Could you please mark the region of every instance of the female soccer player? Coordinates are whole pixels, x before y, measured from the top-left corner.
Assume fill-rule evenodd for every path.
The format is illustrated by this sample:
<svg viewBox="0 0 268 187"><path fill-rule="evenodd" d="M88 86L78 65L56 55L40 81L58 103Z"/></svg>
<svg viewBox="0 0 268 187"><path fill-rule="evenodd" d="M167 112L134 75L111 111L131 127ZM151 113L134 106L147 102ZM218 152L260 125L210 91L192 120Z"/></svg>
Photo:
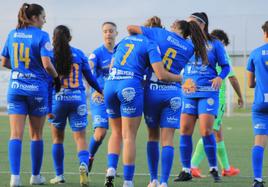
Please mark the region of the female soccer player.
<svg viewBox="0 0 268 187"><path fill-rule="evenodd" d="M11 132L8 149L11 174L10 186L14 187L21 186L20 170L20 166L22 146L22 141L26 118L29 114L29 123L31 144L32 175L30 179L30 184L45 184L45 178L40 175L43 156L43 147L42 132L48 107L48 84L49 74L53 77L57 86L55 91L59 91L60 85L58 75L50 60L52 49L48 33L41 30L45 22L45 12L43 7L37 4L30 4L24 3L19 11L17 28L11 31L9 34L2 52L2 65L11 70L11 76L8 91L7 102L8 100L8 111L10 122L10 128Z"/></svg>
<svg viewBox="0 0 268 187"><path fill-rule="evenodd" d="M109 73L109 69L113 52L113 49L115 45L115 40L118 33L116 24L112 22L104 22L102 25L102 29L104 44L98 48L91 54L89 58L92 72L101 87L104 88L104 85ZM88 169L90 173L93 164L94 156L102 142L105 137L108 126L108 116L106 112L106 107L104 103L104 99L103 96L93 89L91 89L90 102L90 108L92 116L94 132L94 135L91 137L89 145L89 165Z"/></svg>
<svg viewBox="0 0 268 187"><path fill-rule="evenodd" d="M187 181L192 179L191 170L192 140L192 136L197 118L199 118L200 132L204 143L204 147L209 163L210 169L210 173L214 179L215 182L219 182L220 178L218 174L216 151L216 141L212 129L215 117L218 112L219 94L219 90L222 80L228 75L230 68L224 47L220 41L212 37L208 32L208 19L206 13L193 13L189 18L189 20L194 21L198 24L203 31L209 41L207 48L208 62L202 61L204 60L194 58L185 66L183 78L183 98L184 98L180 123L180 155L183 168L181 173L174 181ZM217 65L221 66L222 71L218 74L216 70Z"/></svg>
<svg viewBox="0 0 268 187"><path fill-rule="evenodd" d="M213 128L216 139L217 145L217 156L222 169L222 176L235 176L239 174L240 170L239 169L232 166L230 166L228 158L227 152L223 138L222 125L222 120L225 110L226 102L225 97L226 99L226 92L225 94L226 86L225 80L223 80L219 93L219 103L218 114L216 119L214 122ZM200 139L197 144L196 148L191 161L191 172L193 177L202 177L201 171L198 167L203 159L205 158L205 152L202 139ZM230 71L229 75L228 73L228 78L236 93L238 97L238 103L239 107L243 107L243 100L239 83L233 71ZM215 37L221 41L224 45L225 46L229 45L229 39L226 33L222 30L212 30L211 35ZM227 53L228 61L230 66L232 65L232 61ZM218 73L222 70L221 69L218 65L217 67L217 71Z"/></svg>
<svg viewBox="0 0 268 187"><path fill-rule="evenodd" d="M73 132L73 136L77 147L78 157L80 165L79 169L80 173L80 182L81 186L88 186L88 160L89 154L86 141L86 127L88 122L87 119L87 110L85 90L82 79L83 76L90 85L101 94L102 91L96 80L92 75L90 69L87 58L81 50L70 46L71 36L69 28L63 25L59 25L54 29L53 38L53 62L60 77L62 85L62 90L58 93L53 92L52 103L52 113L53 117L48 120L51 124L52 140L53 140L52 153L56 175L56 177L50 181L53 184L65 182L63 174L64 174L64 149L63 145L64 137L64 132L67 118L68 118L70 126Z"/></svg>
<svg viewBox="0 0 268 187"><path fill-rule="evenodd" d="M151 64L156 76L163 81L170 81L179 82L182 77L171 73L165 70L156 44L142 35L134 35L126 37L117 45L116 50L107 82L105 84L104 93L105 97L104 98L107 109L107 112L109 116L109 124L112 129L112 134L114 133L123 138L123 145L124 187L134 187L133 180L135 166L135 162L136 148L135 141L138 128L140 124L143 107L143 91L142 82L145 70ZM115 175L116 169L111 163L112 157L111 159L108 154L108 165L105 186L113 186L113 179ZM121 147L117 148L114 153L118 155ZM118 142L109 142L109 146L118 143Z"/></svg>
<svg viewBox="0 0 268 187"><path fill-rule="evenodd" d="M181 107L181 87L179 83L170 83L159 81L151 70L145 88L145 106L144 111L145 119L149 132L149 139L147 145L147 151L148 163L151 179L148 187L158 186L157 174L158 168L159 152L159 148L158 144L160 136L159 135L159 127L161 132L162 155L161 162L162 166L160 182L162 187L166 187L168 183L168 180L172 166L174 154L174 146L173 139L175 130L179 128ZM159 46L166 69L171 72L179 75L185 65L193 55L195 51L203 60L207 60L205 44L206 44L205 37L198 25L194 22L189 22L182 20L176 20L171 27L171 32L160 28L151 28L135 26L128 26L128 31L131 33L141 33L150 39L156 41ZM191 37L192 41L185 39L189 36ZM155 23L151 23L150 25L156 25ZM151 19L154 22L157 20Z"/></svg>
<svg viewBox="0 0 268 187"><path fill-rule="evenodd" d="M252 122L254 133L255 138L255 142L252 151L252 165L253 169L254 177L253 187L264 187L262 176L264 150L267 143L268 135L268 86L267 82L268 70L268 21L266 21L262 27L264 34L264 38L265 44L256 49L251 53L249 58L247 67L248 73L248 86L251 88L255 88L255 92L254 101L252 108Z"/></svg>

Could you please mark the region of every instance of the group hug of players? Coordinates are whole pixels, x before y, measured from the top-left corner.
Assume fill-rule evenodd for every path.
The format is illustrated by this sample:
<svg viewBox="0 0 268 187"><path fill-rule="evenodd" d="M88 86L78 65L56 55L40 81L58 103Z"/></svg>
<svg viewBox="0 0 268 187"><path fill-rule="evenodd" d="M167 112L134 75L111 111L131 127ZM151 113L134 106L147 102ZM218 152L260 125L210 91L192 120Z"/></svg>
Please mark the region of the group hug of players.
<svg viewBox="0 0 268 187"><path fill-rule="evenodd" d="M209 20L205 12L196 12L192 14L185 20L175 20L169 29L164 28L159 17L155 16L147 20L143 27L131 25L126 28L130 34L115 45L115 39L117 35L116 23L110 22L102 23L102 29L104 44L98 48L88 57L80 50L69 45L72 38L69 28L63 25L57 26L54 30L51 45L48 33L41 30L45 22L45 12L43 7L37 4L30 4L24 3L18 12L18 26L9 33L1 54L2 66L11 70L10 80L7 99L11 133L9 142L8 153L11 176L10 183L11 187L21 186L20 167L22 147L22 141L26 118L28 115L31 141L31 151L32 173L29 184L36 185L44 184L46 180L40 173L43 156L43 147L42 132L47 114L51 125L53 162L56 176L49 182L53 184L65 183L64 172L64 130L68 119L77 148L77 154L79 161L80 182L81 186L89 186L88 174L91 170L95 155L105 136L109 125L111 132L108 143L107 160L107 170L104 186L113 187L120 153L122 151L123 163L123 174L124 180L123 187L134 187L133 179L135 171L136 137L143 113L148 130L147 160L150 177L148 187L167 187L174 156L174 134L176 129L180 129L180 160L182 167L180 174L174 179L175 182L188 181L195 177L202 177L199 165L206 155L209 165L209 171L215 182L221 182L217 164L217 156L222 169L221 176L237 176L241 170L230 165L228 158L221 127L225 106L225 83L224 79L228 78L238 96L238 105L243 107L243 100L239 84L235 75L232 71L230 58L223 47L229 45L229 39L225 32L221 30L208 31ZM263 154L268 135L268 84L265 78L268 74L268 21L262 26L265 44L252 52L249 58L247 67L248 73L248 84L250 88L255 88L255 97L252 109L252 121L255 137L255 144L252 150L252 162L254 177L253 187L264 187L262 178ZM90 86L90 107L95 135L91 137L89 147L86 140L87 113L86 92L83 83L83 77ZM200 139L193 154L192 136L197 119L199 119ZM158 179L158 162L161 163L160 181ZM162 146L161 154L159 150L159 140Z"/></svg>

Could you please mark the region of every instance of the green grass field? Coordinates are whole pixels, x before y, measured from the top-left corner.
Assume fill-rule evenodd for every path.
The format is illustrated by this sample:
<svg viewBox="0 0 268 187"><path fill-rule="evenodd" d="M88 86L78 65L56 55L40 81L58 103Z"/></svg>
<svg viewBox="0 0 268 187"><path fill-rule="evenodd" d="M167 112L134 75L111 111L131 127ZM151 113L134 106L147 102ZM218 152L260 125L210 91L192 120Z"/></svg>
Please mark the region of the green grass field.
<svg viewBox="0 0 268 187"><path fill-rule="evenodd" d="M178 149L179 141L179 131L176 132L175 141L175 156L173 164L172 175L169 182L170 187L176 186L207 187L211 186L224 187L242 187L251 186L252 181L251 162L251 149L253 142L253 135L251 127L251 120L249 116L237 116L224 119L224 127L225 141L227 146L231 164L241 169L240 176L229 178L224 177L222 183L214 184L210 177L204 178L199 180L195 179L190 182L184 183L174 183L173 179L180 169ZM79 187L78 162L76 155L76 149L72 137L70 129L67 128L65 139L65 176L67 183L59 186ZM142 123L139 130L137 141L136 175L134 179L136 187L146 187L149 179L146 158L146 141L147 131L144 123ZM0 116L0 143L0 187L9 186L9 180L10 176L9 171L8 156L7 149L9 133L8 116ZM102 187L104 181L106 166L106 159L107 137L102 146L95 157L95 161L93 167L90 177L91 180L90 187ZM49 126L47 124L44 129L45 151L42 170L42 173L46 178L48 182L54 175L51 152L51 139ZM31 173L30 151L28 131L28 127L25 131L23 146L22 164L21 169L22 182L24 186L29 186L29 180ZM118 171L121 177L117 178L115 186L122 186L122 167L121 160ZM201 167L204 174L208 173L207 161L205 160ZM264 161L264 176L268 171L268 163L267 157ZM198 130L195 131L194 142L196 142L198 138ZM92 129L88 128L88 134L91 134ZM52 185L46 184L45 186L54 186Z"/></svg>

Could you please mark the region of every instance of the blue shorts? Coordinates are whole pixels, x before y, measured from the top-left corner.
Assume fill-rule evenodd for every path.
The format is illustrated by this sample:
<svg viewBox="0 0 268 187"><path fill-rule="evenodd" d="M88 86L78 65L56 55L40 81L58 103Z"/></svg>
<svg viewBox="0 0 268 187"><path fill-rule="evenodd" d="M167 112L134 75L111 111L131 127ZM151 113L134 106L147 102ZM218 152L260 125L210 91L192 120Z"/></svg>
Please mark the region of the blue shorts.
<svg viewBox="0 0 268 187"><path fill-rule="evenodd" d="M58 129L60 129L64 130L66 125L67 118L68 118L71 129L75 132L77 131L81 131L85 129L88 123L87 114L86 96L85 96L84 92L79 95L74 95L61 93L53 96L52 105L52 113L55 117L53 119L49 119L49 122L53 125Z"/></svg>
<svg viewBox="0 0 268 187"><path fill-rule="evenodd" d="M45 116L48 112L48 97L47 95L41 96L29 96L12 94L8 94L7 100L8 106L7 104L8 114L17 114L26 115L41 116Z"/></svg>
<svg viewBox="0 0 268 187"><path fill-rule="evenodd" d="M262 113L253 111L252 114L252 124L254 132L254 135L268 135L268 113Z"/></svg>
<svg viewBox="0 0 268 187"><path fill-rule="evenodd" d="M160 128L172 128L179 129L180 127L180 122L181 106L182 102L181 95L181 88L177 87L178 86L173 86L174 89L172 90L165 89L161 90L155 90L148 88L145 89L144 108L144 113L145 121L148 127L151 128L158 128L160 125Z"/></svg>
<svg viewBox="0 0 268 187"><path fill-rule="evenodd" d="M182 113L194 115L207 114L213 115L216 117L218 113L219 102L219 98L218 95L217 95L206 98L183 98Z"/></svg>
<svg viewBox="0 0 268 187"><path fill-rule="evenodd" d="M94 91L90 96L90 109L92 117L93 124L93 128L103 128L108 129L108 115L106 111L106 107L104 101L104 99L99 97L94 97L94 93L97 91Z"/></svg>
<svg viewBox="0 0 268 187"><path fill-rule="evenodd" d="M137 117L142 115L143 107L143 90L142 85L140 80L133 79L129 79L127 80L109 80L105 83L104 92L104 96L105 104L107 108L107 111L109 118L130 117Z"/></svg>

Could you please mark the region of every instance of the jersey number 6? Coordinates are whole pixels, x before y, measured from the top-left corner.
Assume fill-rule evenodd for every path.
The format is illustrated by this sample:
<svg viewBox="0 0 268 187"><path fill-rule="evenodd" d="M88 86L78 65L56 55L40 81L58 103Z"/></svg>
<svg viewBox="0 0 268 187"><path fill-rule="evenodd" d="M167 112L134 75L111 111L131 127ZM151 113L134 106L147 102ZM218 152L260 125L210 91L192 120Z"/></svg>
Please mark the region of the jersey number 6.
<svg viewBox="0 0 268 187"><path fill-rule="evenodd" d="M168 48L164 56L162 61L163 61L164 64L166 69L169 71L173 62L173 59L176 57L177 51L172 48ZM171 58L170 56L171 54Z"/></svg>

